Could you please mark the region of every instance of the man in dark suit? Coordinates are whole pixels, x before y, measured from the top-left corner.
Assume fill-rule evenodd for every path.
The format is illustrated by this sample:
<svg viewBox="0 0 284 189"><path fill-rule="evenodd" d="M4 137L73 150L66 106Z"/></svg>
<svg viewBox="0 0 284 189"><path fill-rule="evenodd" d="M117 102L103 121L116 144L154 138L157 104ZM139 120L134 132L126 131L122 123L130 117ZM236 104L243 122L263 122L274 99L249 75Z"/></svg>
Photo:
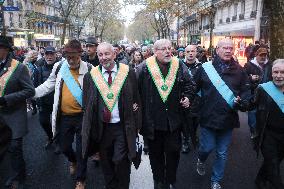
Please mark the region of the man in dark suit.
<svg viewBox="0 0 284 189"><path fill-rule="evenodd" d="M176 175L180 157L181 143L181 132L183 121L185 118L184 114L193 100L195 93L194 85L191 82L187 67L182 62L182 61L172 56L172 49L171 42L166 39L160 39L154 43L154 56L150 57L144 62L138 66L137 71L139 77L138 82L139 90L141 97L143 113L142 124L143 124L141 134L148 139L150 164L152 169L154 182L154 189L175 189Z"/></svg>
<svg viewBox="0 0 284 189"><path fill-rule="evenodd" d="M9 149L10 156L13 173L6 184L13 189L16 188L16 189L21 188L25 177L25 163L23 157L23 137L28 133L27 126L27 119L26 100L34 95L35 91L26 66L13 59L11 55L12 47L7 38L5 37L0 37L0 95L1 93L0 102L0 114L3 118L12 131L12 140Z"/></svg>
<svg viewBox="0 0 284 189"><path fill-rule="evenodd" d="M135 145L137 133L141 125L139 121L140 109L139 96L135 72L127 65L120 63L114 61L116 55L111 44L103 43L99 45L97 50L100 64L85 75L83 85L83 102L84 112L82 130L82 144L83 154L85 158L92 155L99 148L101 163L105 180L106 189L128 189L130 180L130 160L136 156L136 145Z"/></svg>

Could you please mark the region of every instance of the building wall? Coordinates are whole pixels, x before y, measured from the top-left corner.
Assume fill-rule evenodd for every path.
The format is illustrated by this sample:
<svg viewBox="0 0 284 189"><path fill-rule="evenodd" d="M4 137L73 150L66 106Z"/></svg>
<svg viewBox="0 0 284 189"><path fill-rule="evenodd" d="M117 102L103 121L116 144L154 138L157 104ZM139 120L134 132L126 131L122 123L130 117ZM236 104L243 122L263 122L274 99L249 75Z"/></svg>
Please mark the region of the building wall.
<svg viewBox="0 0 284 189"><path fill-rule="evenodd" d="M4 14L6 30L8 36L12 36L14 39L14 46L27 46L31 44L38 46L48 46L46 45L60 46L60 37L63 32L63 23L62 19L59 15L59 13L56 8L58 2L56 0L52 0L45 4L44 1L24 0L6 0L3 6L10 6L19 7L21 11L13 11L9 12L5 11ZM66 38L70 37L69 25L68 24L66 34Z"/></svg>

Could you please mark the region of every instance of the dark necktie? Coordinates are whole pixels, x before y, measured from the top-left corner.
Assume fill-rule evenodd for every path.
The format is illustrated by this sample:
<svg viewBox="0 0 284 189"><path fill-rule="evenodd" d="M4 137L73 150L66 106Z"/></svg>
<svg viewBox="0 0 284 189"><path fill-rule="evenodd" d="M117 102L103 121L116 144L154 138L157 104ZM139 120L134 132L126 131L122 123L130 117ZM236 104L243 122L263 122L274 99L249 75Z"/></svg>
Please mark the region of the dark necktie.
<svg viewBox="0 0 284 189"><path fill-rule="evenodd" d="M111 113L106 105L104 106L103 115L103 120L105 123L109 123L111 118ZM108 85L111 86L112 82L112 77L111 75L112 71L105 71L109 74L108 79Z"/></svg>

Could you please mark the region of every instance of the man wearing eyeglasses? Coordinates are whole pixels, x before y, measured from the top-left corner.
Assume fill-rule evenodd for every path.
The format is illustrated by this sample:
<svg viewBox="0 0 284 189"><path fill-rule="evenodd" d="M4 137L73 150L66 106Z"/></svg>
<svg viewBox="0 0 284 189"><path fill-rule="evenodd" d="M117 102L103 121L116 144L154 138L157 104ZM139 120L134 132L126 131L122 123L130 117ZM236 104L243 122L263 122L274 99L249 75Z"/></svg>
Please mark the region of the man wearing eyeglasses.
<svg viewBox="0 0 284 189"><path fill-rule="evenodd" d="M185 65L175 57L172 57L172 50L171 42L166 39L162 39L155 42L154 46L154 56L151 56L138 66L137 72L138 76L138 86L142 101L142 121L142 128L141 132L144 137L148 139L149 153L150 162L153 174L154 184L154 189L175 189L177 167L179 162L181 146L181 131L183 119L183 113L189 106L194 97L194 85L191 81L188 71Z"/></svg>
<svg viewBox="0 0 284 189"><path fill-rule="evenodd" d="M238 113L238 109L243 111L248 107L248 103L251 96L250 94L248 77L244 70L232 57L234 53L234 45L232 39L221 39L217 45L217 55L213 62L209 62L202 64L202 66L196 73L193 78L197 86L197 91L201 90L201 101L202 103L200 113L200 132L198 156L197 169L198 174L202 176L205 174L205 162L210 153L214 150L216 151L216 158L213 167L213 171L211 177L211 189L221 189L220 183L223 177L228 150L229 145L231 141L233 129L240 126Z"/></svg>

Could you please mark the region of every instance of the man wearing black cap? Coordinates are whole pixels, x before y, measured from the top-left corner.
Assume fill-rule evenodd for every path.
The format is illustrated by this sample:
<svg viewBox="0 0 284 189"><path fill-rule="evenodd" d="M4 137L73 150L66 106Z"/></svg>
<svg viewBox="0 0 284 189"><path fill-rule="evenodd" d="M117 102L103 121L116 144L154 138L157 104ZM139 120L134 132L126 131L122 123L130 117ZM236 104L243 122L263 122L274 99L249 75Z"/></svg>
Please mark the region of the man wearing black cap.
<svg viewBox="0 0 284 189"><path fill-rule="evenodd" d="M25 162L23 156L23 137L28 133L27 126L27 119L26 100L35 94L34 87L30 78L29 72L26 66L20 63L16 60L12 58L12 54L10 52L13 50L11 45L6 37L0 37L0 95L1 93L0 102L0 116L4 119L5 123L9 126L12 131L12 138L11 143L9 149L12 172L6 184L8 187L15 188L19 188L23 187L23 182L25 178Z"/></svg>
<svg viewBox="0 0 284 189"><path fill-rule="evenodd" d="M94 66L100 65L99 64L99 60L97 54L97 49L98 43L95 37L88 37L86 40L86 45L87 55L85 55L82 59L82 60L91 64Z"/></svg>
<svg viewBox="0 0 284 189"><path fill-rule="evenodd" d="M51 117L53 106L53 104L54 92L52 92L47 95L40 98L38 102L39 110L39 120L41 125L45 132L48 137L47 143L45 147L49 147L52 142L53 135L52 130L51 121ZM34 82L40 85L45 82L51 73L54 65L57 62L56 51L54 47L49 46L45 48L44 57L44 58L38 61L38 76L34 78L37 78L37 81ZM59 149L57 148L55 152L58 153Z"/></svg>
<svg viewBox="0 0 284 189"><path fill-rule="evenodd" d="M52 114L52 130L55 138L59 138L59 143L62 153L67 157L70 164L70 174L72 175L76 174L76 189L84 189L85 187L87 161L82 158L82 144L81 133L83 112L82 107L82 98L83 78L86 73L92 69L92 65L81 60L81 54L83 50L81 44L78 40L71 40L64 46L64 51L66 56L66 60L59 62L54 65L51 73L47 80L36 89L36 98L42 97L54 91L54 100ZM72 145L76 134L76 151L73 150Z"/></svg>

